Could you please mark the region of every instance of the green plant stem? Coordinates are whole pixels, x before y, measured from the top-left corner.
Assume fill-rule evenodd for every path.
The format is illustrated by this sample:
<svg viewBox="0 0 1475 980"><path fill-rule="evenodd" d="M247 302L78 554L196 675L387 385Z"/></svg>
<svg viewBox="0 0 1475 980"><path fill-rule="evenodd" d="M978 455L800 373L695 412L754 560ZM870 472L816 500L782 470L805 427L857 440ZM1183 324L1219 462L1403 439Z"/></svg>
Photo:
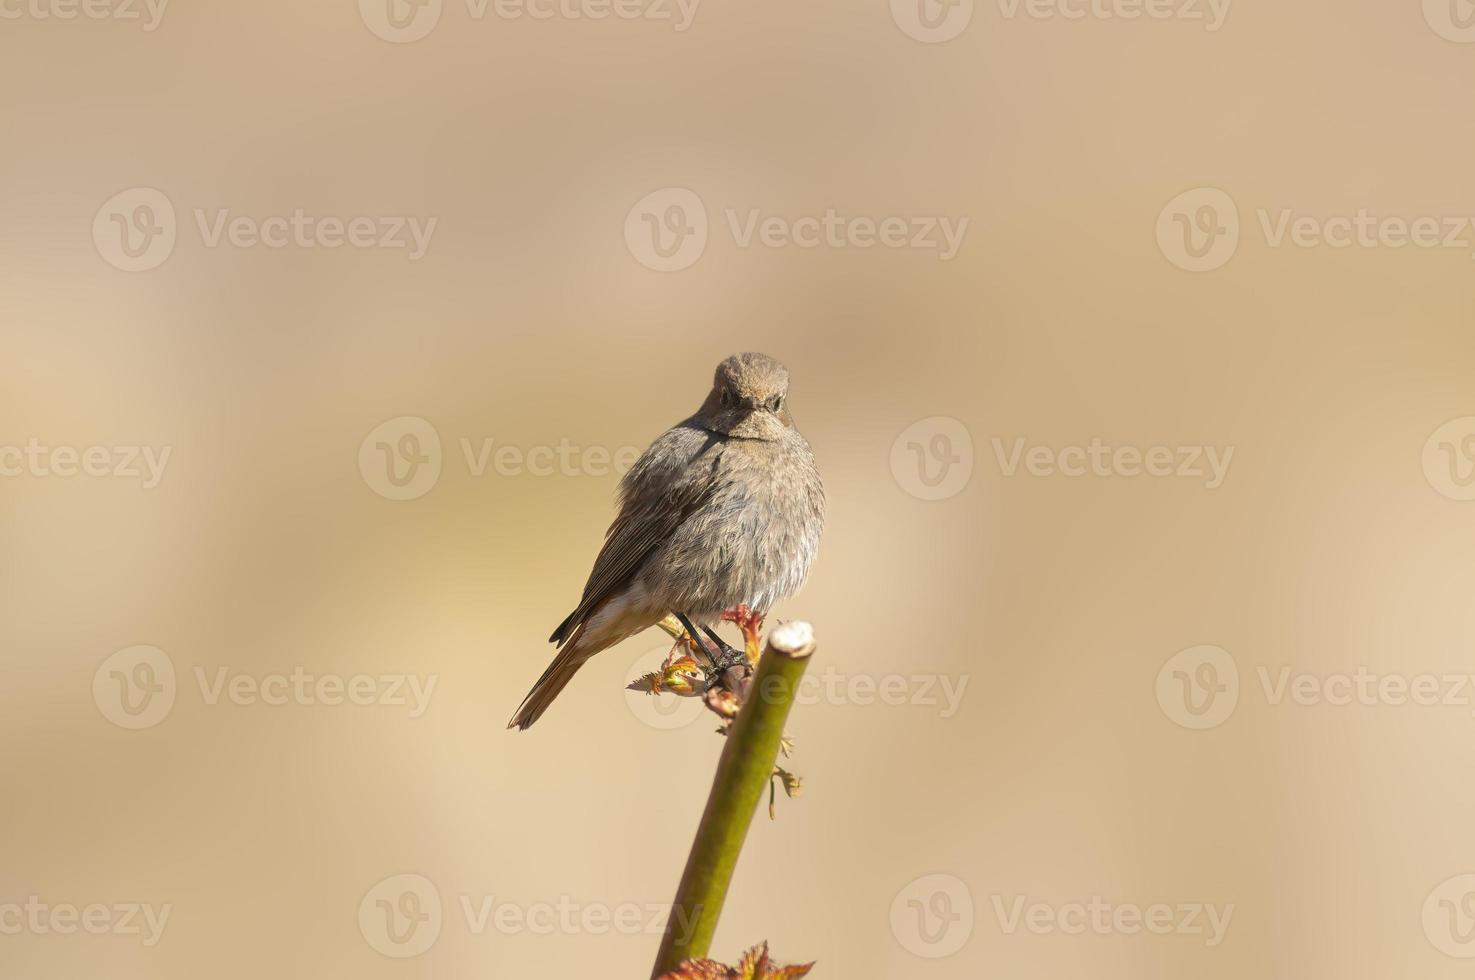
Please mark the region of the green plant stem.
<svg viewBox="0 0 1475 980"><path fill-rule="evenodd" d="M677 968L683 960L707 956L741 848L756 811L772 778L784 727L801 679L815 646L812 629L807 623L795 622L779 625L770 634L754 676L751 691L728 732L710 795L693 843L664 934L652 977L657 978Z"/></svg>

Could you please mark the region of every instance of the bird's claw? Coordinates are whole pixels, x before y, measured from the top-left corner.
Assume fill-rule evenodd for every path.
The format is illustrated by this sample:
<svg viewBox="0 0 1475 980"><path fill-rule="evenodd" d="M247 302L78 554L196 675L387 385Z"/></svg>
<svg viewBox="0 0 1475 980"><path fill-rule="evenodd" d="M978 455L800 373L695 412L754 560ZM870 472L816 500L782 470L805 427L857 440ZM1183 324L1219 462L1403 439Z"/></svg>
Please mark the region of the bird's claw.
<svg viewBox="0 0 1475 980"><path fill-rule="evenodd" d="M756 664L761 648L761 631L763 615L752 610L745 604L741 604L733 609L725 611L720 616L722 621L735 623L743 633L747 659L752 664Z"/></svg>
<svg viewBox="0 0 1475 980"><path fill-rule="evenodd" d="M708 628L703 630L706 635L701 638L688 637L695 649L699 650L711 668L712 672L719 674L735 665L748 663L744 653L730 646L714 631Z"/></svg>

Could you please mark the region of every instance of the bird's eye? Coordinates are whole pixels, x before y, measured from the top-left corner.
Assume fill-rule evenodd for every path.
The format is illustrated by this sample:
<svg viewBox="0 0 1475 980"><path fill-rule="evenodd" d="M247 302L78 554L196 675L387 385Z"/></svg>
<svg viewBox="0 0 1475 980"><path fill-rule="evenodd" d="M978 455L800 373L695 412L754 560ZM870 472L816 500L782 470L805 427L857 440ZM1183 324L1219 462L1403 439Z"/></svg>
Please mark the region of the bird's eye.
<svg viewBox="0 0 1475 980"><path fill-rule="evenodd" d="M736 408L737 400L736 396L731 390L724 390L721 395L721 405L725 408Z"/></svg>
<svg viewBox="0 0 1475 980"><path fill-rule="evenodd" d="M775 396L769 403L769 409L773 412L778 412L782 407L783 400L782 396Z"/></svg>

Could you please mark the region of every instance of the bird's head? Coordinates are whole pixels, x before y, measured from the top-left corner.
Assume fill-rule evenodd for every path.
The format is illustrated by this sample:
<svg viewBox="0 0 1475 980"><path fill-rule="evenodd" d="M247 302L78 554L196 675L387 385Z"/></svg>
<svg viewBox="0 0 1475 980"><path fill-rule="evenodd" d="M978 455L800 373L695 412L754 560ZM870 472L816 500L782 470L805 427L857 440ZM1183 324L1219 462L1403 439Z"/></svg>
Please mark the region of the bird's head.
<svg viewBox="0 0 1475 980"><path fill-rule="evenodd" d="M792 424L787 405L789 376L787 369L775 359L759 353L740 353L728 357L717 366L712 389L699 412L704 428L734 437L771 440L780 438Z"/></svg>

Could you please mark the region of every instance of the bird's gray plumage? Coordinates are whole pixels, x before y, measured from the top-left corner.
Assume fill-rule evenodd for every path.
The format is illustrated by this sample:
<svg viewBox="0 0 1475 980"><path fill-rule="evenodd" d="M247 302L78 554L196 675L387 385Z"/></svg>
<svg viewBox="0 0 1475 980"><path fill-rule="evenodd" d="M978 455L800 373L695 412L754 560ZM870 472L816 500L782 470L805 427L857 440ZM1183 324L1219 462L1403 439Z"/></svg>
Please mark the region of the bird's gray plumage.
<svg viewBox="0 0 1475 980"><path fill-rule="evenodd" d="M744 604L761 614L800 589L816 556L824 517L824 493L809 445L793 426L787 407L788 374L780 363L762 354L737 354L718 365L712 391L697 413L658 437L623 478L619 494L620 512L609 529L578 606L550 637L561 649L508 725L524 729L534 723L587 658L674 613L683 613L702 624L717 620L722 612Z"/></svg>

